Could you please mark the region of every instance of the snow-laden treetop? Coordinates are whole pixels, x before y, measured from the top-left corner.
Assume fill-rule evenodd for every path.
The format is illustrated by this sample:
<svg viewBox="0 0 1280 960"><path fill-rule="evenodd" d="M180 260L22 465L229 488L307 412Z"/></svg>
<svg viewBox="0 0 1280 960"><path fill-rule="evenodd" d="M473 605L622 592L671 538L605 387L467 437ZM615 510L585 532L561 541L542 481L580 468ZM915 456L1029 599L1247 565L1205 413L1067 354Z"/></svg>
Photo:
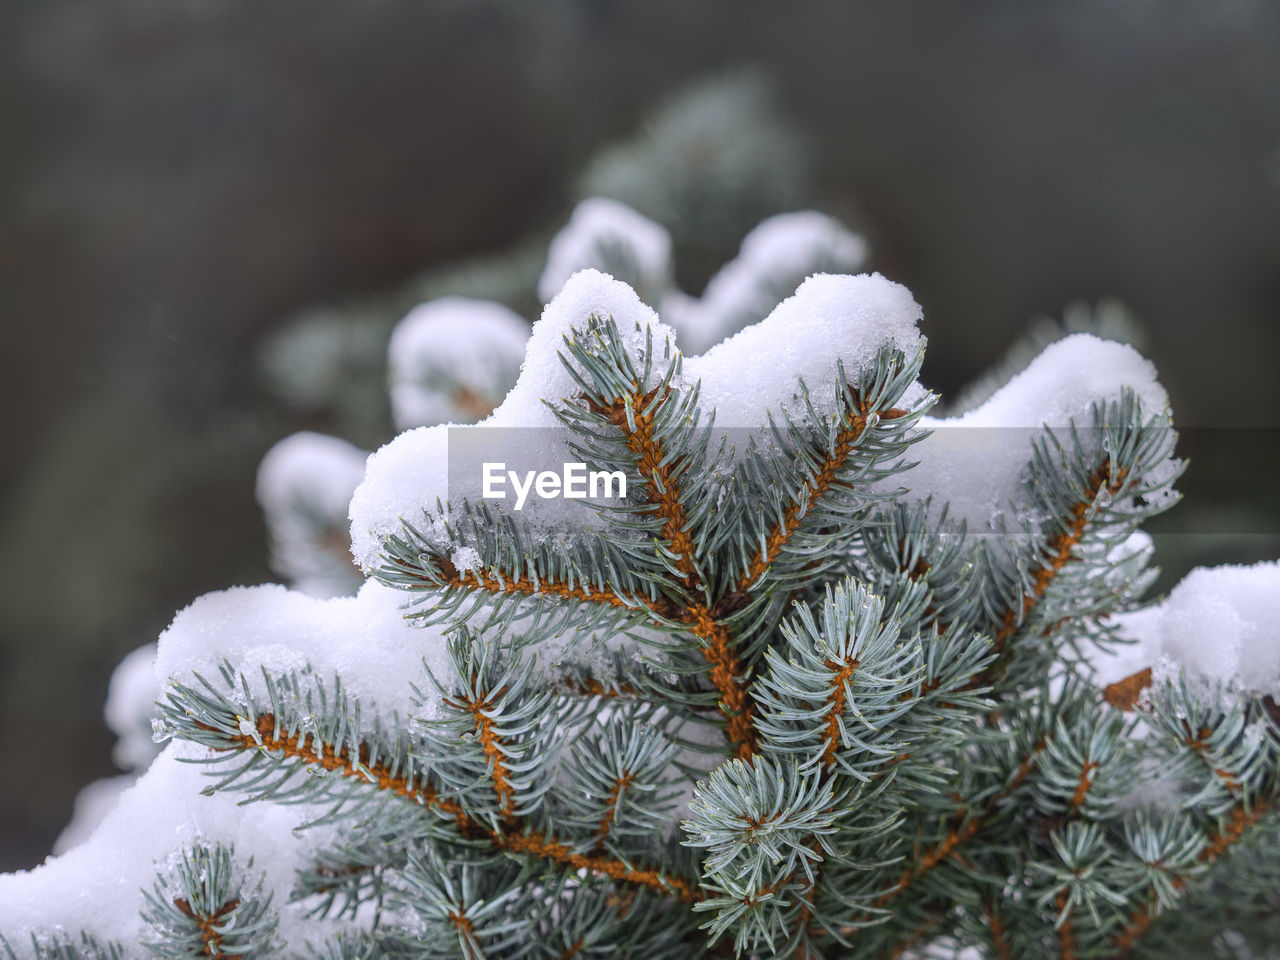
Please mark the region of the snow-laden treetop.
<svg viewBox="0 0 1280 960"><path fill-rule="evenodd" d="M694 634L687 650L721 657L717 690L692 691L729 720L706 724L719 748L724 727L746 757L770 736L750 718L774 709L782 743L794 693L775 628L789 594L809 570L853 557L853 541L874 507L893 498L935 519L950 504L948 538L959 531L1043 535L1035 553L1009 553L994 587L973 590L960 623L987 621L948 643L995 650L1033 626L1023 649L1032 648L1079 602L1124 606L1131 559L1133 528L1178 471L1166 430L1156 429L1141 449L1112 450L1107 415L1123 416L1135 437L1168 409L1152 365L1129 347L1079 334L1054 345L980 407L952 421L923 418L934 397L914 379L925 344L920 307L905 288L878 275L814 275L760 321L695 357L682 358L672 329L626 285L588 269L571 276L534 326L518 381L482 423L410 429L372 455L350 505L352 553L366 574L387 568L390 541L403 535L421 576L404 589L370 578L355 596L322 600L276 586L241 587L204 596L179 613L160 639L154 672L161 688L194 690L223 676L231 690L217 706L233 712L227 730L197 723L191 737L171 743L87 842L30 873L0 877L0 929L19 950L28 931L89 929L102 938L135 944L144 933L140 893L180 846L198 840L225 844L258 864L290 943L325 933L290 894L295 877L333 837L333 826L294 832L321 812L308 805L260 804L247 816L230 790L210 789L199 765L233 748L202 746L198 736L226 735L266 756L263 736L282 737L281 678L340 679L346 700L329 712L344 737L375 736L455 711L470 678L457 668L457 629L419 617L415 599L452 590L499 585L515 575L534 582L503 625L535 634L528 662L542 670L607 650L624 660L655 635ZM514 474L591 459L590 441L566 429L566 405L637 436L655 428L650 398L669 394L680 421L659 425L714 462L697 476L699 517L686 518L678 502L663 521L592 499L533 496L517 511L512 498L488 499L477 455L495 453ZM1279 620L1280 565L1195 573L1161 608L1117 617L1117 635L1137 637L1152 654L1259 693L1280 687L1276 634L1261 627ZM616 549L593 571L571 570L553 599L592 600L628 619L625 632L598 630L599 620L563 618L560 634L519 604L539 587L532 555L597 538L609 527ZM289 728L283 752L320 778L400 785L403 796L428 796L426 773L379 767L356 749L323 753L314 715ZM1141 464L1145 476L1137 493L1106 464L1047 494L1042 481L1085 449L1107 461ZM760 450L788 451L787 428L798 424L831 444L821 472L756 456ZM628 555L653 567L667 593L602 587L609 563ZM457 802L459 824L510 853L520 815L512 805L490 823ZM756 557L738 570L693 569L694 546L675 544L700 522L707 556L719 548ZM883 603L842 589L825 599L846 621L825 623L823 645ZM607 410L589 393L606 365L615 384L629 371L628 395ZM758 494L765 517L752 516L744 489L797 479L794 503ZM902 596L919 624L940 615L914 573ZM539 834L538 854L562 865L599 867L597 854L569 854ZM459 522L510 533L500 545L458 545ZM1062 567L1087 555L1079 596L1049 589ZM695 820L715 821L714 802L693 803L684 783L668 795ZM815 769L859 748L827 728ZM926 698L923 661L885 709ZM645 461L647 491L660 501L673 464ZM885 657L923 655L920 629L908 644L885 632ZM956 701L973 700L972 673L950 676ZM713 517L722 504L741 527L718 539ZM1110 497L1144 501L1129 514L1111 509ZM698 748L698 732L680 729L681 750ZM782 633L797 651L804 631L794 622ZM757 667L769 687L746 696ZM648 888L694 894L648 876ZM679 812L652 830L675 835ZM979 564L965 561L952 566L963 579ZM722 765L711 790L730 788ZM776 575L763 600L749 594ZM940 605L952 583L931 586ZM1095 446L1074 431L1105 433ZM739 467L758 471L740 485Z"/></svg>

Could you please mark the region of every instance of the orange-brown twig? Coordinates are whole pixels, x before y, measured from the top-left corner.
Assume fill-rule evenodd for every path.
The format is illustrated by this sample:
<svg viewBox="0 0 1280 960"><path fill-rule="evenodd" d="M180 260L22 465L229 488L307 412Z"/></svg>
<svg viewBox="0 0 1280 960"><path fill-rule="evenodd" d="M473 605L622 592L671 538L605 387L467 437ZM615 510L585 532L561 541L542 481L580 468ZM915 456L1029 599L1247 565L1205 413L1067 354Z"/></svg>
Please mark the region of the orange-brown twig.
<svg viewBox="0 0 1280 960"><path fill-rule="evenodd" d="M476 734L490 765L494 791L497 797L500 813L509 826L515 826L515 791L509 780L507 761L501 740L497 733L492 719L487 712L490 708L489 697L478 700L469 699L459 702L445 700L446 705L469 711L474 717ZM501 696L501 689L492 696Z"/></svg>
<svg viewBox="0 0 1280 960"><path fill-rule="evenodd" d="M227 955L221 949L224 939L217 925L220 920L238 907L241 902L239 898L231 899L219 907L212 915L206 916L197 914L185 898L177 898L172 901L176 908L187 917L195 920L200 929L203 942L202 956L218 957L224 960L242 960L241 955Z"/></svg>
<svg viewBox="0 0 1280 960"><path fill-rule="evenodd" d="M1014 605L1008 606L993 637L993 648L997 659L975 681L975 685L985 684L1003 658L1009 641L1017 632L1026 615L1037 605L1054 579L1073 558L1073 550L1081 541L1087 528L1089 512L1104 487L1112 497L1117 495L1124 485L1128 474L1127 469L1120 469L1113 478L1109 469L1100 468L1091 475L1087 488L1087 497L1071 506L1067 527L1048 540L1049 559L1037 571L1030 586Z"/></svg>
<svg viewBox="0 0 1280 960"><path fill-rule="evenodd" d="M534 578L528 575L518 577L501 577L490 571L472 569L460 573L448 558L440 558L435 561L445 588L477 589L496 594L501 593L526 596L545 596L624 608L636 608L640 601L633 601L608 588L594 588L585 584L572 586L566 582L546 577ZM420 580L413 588L427 590L442 589L441 585L433 582L409 562L393 557L391 562L403 569L408 575Z"/></svg>
<svg viewBox="0 0 1280 960"><path fill-rule="evenodd" d="M469 826L469 820L456 802L439 796L428 784L394 772L384 763L369 764L370 752L365 744L360 745L357 756L353 757L346 746L336 751L331 744L319 741L314 737L299 736L283 732L276 734L274 714L264 713L258 716L256 725L258 740L247 733L235 738L240 747L252 750L280 751L286 756L300 759L328 771L369 782L375 787L432 809L437 809L453 817L460 827Z"/></svg>
<svg viewBox="0 0 1280 960"><path fill-rule="evenodd" d="M1229 793L1234 796L1238 796L1243 788L1238 778L1230 771L1216 766L1209 755L1206 741L1212 732L1207 728L1202 728L1195 736L1191 736L1188 729L1188 737L1182 741L1223 784ZM1184 721L1184 729L1188 728Z"/></svg>
<svg viewBox="0 0 1280 960"><path fill-rule="evenodd" d="M592 677L584 681L580 681L570 678L564 679L557 684L557 690L564 693L585 697L599 697L605 699L613 699L630 696L634 696L639 693L633 685L625 683L611 683L607 686L597 678Z"/></svg>
<svg viewBox="0 0 1280 960"><path fill-rule="evenodd" d="M823 763L828 769L835 765L837 751L840 746L840 730L839 721L845 710L847 699L844 685L859 667L857 659L847 662L837 662L829 659L825 665L836 672L831 691L826 699L829 706L825 721Z"/></svg>
<svg viewBox="0 0 1280 960"><path fill-rule="evenodd" d="M608 856L576 854L569 845L534 830L505 832L488 830L468 816L456 801L441 797L427 784L400 774L393 774L384 763L368 764L369 749L361 743L354 759L348 747L336 750L328 743L317 744L314 738L304 742L291 734L276 735L274 715L264 712L257 719L258 739L246 733L234 738L237 749L277 751L347 777L360 779L377 788L452 816L462 834L470 837L485 836L495 848L541 857L575 869L587 870L618 881L636 884L687 902L696 902L705 896L689 880L655 870L642 868Z"/></svg>
<svg viewBox="0 0 1280 960"><path fill-rule="evenodd" d="M654 435L654 420L657 410L667 397L656 389L643 394L636 393L604 405L589 401L590 410L608 419L626 435L628 447L638 456L638 472L648 481L655 509L663 521L662 534L675 558L674 564L680 575L680 585L694 597L703 590L694 560L694 545L688 529L689 523L675 475L677 463L668 461L662 445ZM703 641L703 652L711 668L710 679L721 698L721 709L727 720L726 735L737 748L739 757L750 757L755 751L755 730L752 721L752 705L746 690L742 667L736 656L730 631L720 623L705 602L695 599L683 610L663 614L687 625L689 630Z"/></svg>
<svg viewBox="0 0 1280 960"><path fill-rule="evenodd" d="M578 869L584 869L616 880L637 884L667 895L672 895L686 902L695 902L703 899L703 894L686 879L650 869L638 869L619 860L601 855L584 855L574 853L568 845L534 831L504 836L498 844L504 849L533 855Z"/></svg>
<svg viewBox="0 0 1280 960"><path fill-rule="evenodd" d="M1007 931L993 901L985 899L983 913L985 921L992 938L993 945L1000 960L1013 960L1013 954L1006 935Z"/></svg>
<svg viewBox="0 0 1280 960"><path fill-rule="evenodd" d="M946 837L917 860L916 864L906 869L895 886L879 897L873 905L878 908L882 908L936 867L958 852L961 847L977 835L997 806L1018 789L1038 763L1039 754L1047 747L1047 740L1041 737L1022 761L1007 785L984 804L983 809L967 819L960 827L951 830Z"/></svg>
<svg viewBox="0 0 1280 960"><path fill-rule="evenodd" d="M737 591L745 591L765 573L797 530L804 515L804 504L811 504L828 490L853 449L865 433L871 418L865 404L860 404L858 412L838 432L831 451L825 456L820 467L809 480L805 489L807 497L797 496L786 509L738 580ZM906 415L907 411L895 407L878 412L880 420L892 420Z"/></svg>
<svg viewBox="0 0 1280 960"><path fill-rule="evenodd" d="M602 816L597 828L597 837L596 848L599 852L607 838L617 811L617 806L624 790L628 788L634 781L633 773L624 769L621 776L617 777L606 801L606 811Z"/></svg>
<svg viewBox="0 0 1280 960"><path fill-rule="evenodd" d="M1270 811L1270 804L1258 799L1249 810L1240 804L1233 809L1224 827L1214 832L1211 842L1202 849L1197 857L1197 863L1205 865L1213 863L1237 842ZM1146 908L1135 912L1116 936L1114 944L1118 956L1127 956L1140 937L1145 934L1159 914L1158 905L1153 899ZM1171 885L1176 892L1184 889L1190 881L1189 874L1176 874L1171 879Z"/></svg>
<svg viewBox="0 0 1280 960"><path fill-rule="evenodd" d="M1060 952L1062 960L1076 960L1076 942L1070 914L1068 910L1068 898L1066 892L1060 892L1054 902L1061 916L1057 929Z"/></svg>
<svg viewBox="0 0 1280 960"><path fill-rule="evenodd" d="M1093 781L1093 772L1100 766L1096 762L1086 761L1082 766L1080 775L1075 789L1069 801L1069 808L1073 813L1078 811L1083 805Z"/></svg>

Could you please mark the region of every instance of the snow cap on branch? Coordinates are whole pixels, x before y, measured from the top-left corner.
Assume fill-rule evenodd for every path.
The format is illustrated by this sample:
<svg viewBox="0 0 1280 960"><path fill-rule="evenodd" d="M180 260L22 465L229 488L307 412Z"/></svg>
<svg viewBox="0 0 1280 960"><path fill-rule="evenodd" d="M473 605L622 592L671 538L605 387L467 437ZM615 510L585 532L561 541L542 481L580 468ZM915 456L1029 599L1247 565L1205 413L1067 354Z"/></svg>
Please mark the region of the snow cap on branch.
<svg viewBox="0 0 1280 960"><path fill-rule="evenodd" d="M834 413L836 399L832 388L842 364L849 384L857 388L859 372L871 368L880 349L892 346L910 357L923 348L926 341L917 328L923 312L906 287L877 274L849 275L818 274L805 280L791 297L779 304L765 319L742 330L698 357L688 359L685 368L689 378L703 381L703 409L715 407L718 427L764 427L769 413L782 409L801 417L805 409L798 382L802 378L819 413Z"/></svg>
<svg viewBox="0 0 1280 960"><path fill-rule="evenodd" d="M487 420L465 430L434 427L407 432L375 453L351 504L353 553L366 571L378 564L382 541L401 530L404 519L417 526L447 496L456 507L464 497L477 504L482 498L481 470L449 471L449 444L490 443L510 469L521 469L521 461L542 464L575 461L551 405L574 399L583 389L564 366L565 337L583 330L591 316L613 319L629 355L638 359L648 348L656 368L677 358L672 330L624 284L592 269L577 273L547 307L533 331L520 377L508 396ZM764 320L744 330L701 357L686 360L671 385L682 390L701 380L701 407L705 416L715 409L717 428L762 428L779 408L803 417L806 410L800 380L811 390L810 400L821 415L836 410L835 382L840 365L855 388L860 371L872 367L880 350L890 346L913 356L925 343L916 326L922 312L906 288L877 275L818 275L808 280ZM529 499L519 516L541 531L590 529L603 522L580 502ZM483 430L505 431L485 438Z"/></svg>
<svg viewBox="0 0 1280 960"><path fill-rule="evenodd" d="M566 444L560 425L549 403L563 403L582 391L560 359L566 336L585 327L590 317L612 318L631 354L641 353L651 333L656 355L662 356L664 339L674 344L674 336L627 285L593 269L575 274L534 325L519 377L504 401L483 422L464 428L447 424L407 431L372 455L364 480L354 494L350 507L353 555L366 571L377 564L382 541L401 530L403 520L422 524L424 511L432 512L438 500L481 502L483 478L478 461L475 470L449 472L449 444L475 441L477 451L490 450L512 470L523 470L522 462L543 466L578 461ZM521 516L545 529L564 525L567 505L579 524L590 523L591 514L572 501L542 501L532 497ZM470 433L496 430L500 433Z"/></svg>
<svg viewBox="0 0 1280 960"><path fill-rule="evenodd" d="M671 237L665 228L618 201L602 197L591 197L580 202L574 210L569 221L551 241L545 268L539 281L539 295L544 303L551 301L574 274L585 269L607 270L632 285L644 299L654 303L672 283Z"/></svg>
<svg viewBox="0 0 1280 960"><path fill-rule="evenodd" d="M263 510L271 541L271 568L300 591L325 598L355 591L360 579L347 558L345 520L352 493L363 475L368 453L339 438L305 431L290 435L274 445L263 458L257 474L256 495Z"/></svg>
<svg viewBox="0 0 1280 960"><path fill-rule="evenodd" d="M818 273L847 274L864 266L868 254L867 243L833 218L813 210L775 215L761 222L744 238L738 255L713 275L700 299L674 291L660 305L665 317L679 332L682 348L690 355L699 354L745 326L767 316L780 301L791 294L805 278Z"/></svg>
<svg viewBox="0 0 1280 960"><path fill-rule="evenodd" d="M1207 691L1220 687L1234 694L1280 696L1280 644L1275 625L1280 622L1280 560L1247 565L1228 565L1194 568L1161 603L1141 610L1116 615L1115 619L1120 635L1135 642L1101 653L1094 659L1099 685L1115 683L1144 668L1152 668L1156 680L1183 670L1192 688Z"/></svg>
<svg viewBox="0 0 1280 960"><path fill-rule="evenodd" d="M1092 406L1116 399L1126 388L1134 393L1145 419L1167 412L1168 397L1156 378L1155 366L1129 346L1078 333L1050 345L1028 366L978 408L953 418L923 418L921 426L934 432L914 447L911 456L920 463L901 478L893 478L909 488L911 500L933 497L935 511L948 501L950 518L967 521L971 530L985 530L1023 496L1022 486L1032 454L1032 443L1044 425L1059 431L1073 422L1082 430L1089 430Z"/></svg>
<svg viewBox="0 0 1280 960"><path fill-rule="evenodd" d="M360 701L364 714L389 720L392 712L404 717L412 710L406 678L423 677L424 659L437 677L448 677L448 661L441 632L404 618L405 593L368 580L356 596L321 600L275 585L233 588L204 595L182 610L160 637L155 671L162 687L174 680L191 686L196 672L212 680L224 661L243 674L255 694L264 691L261 667L276 675L308 668L324 683L339 675L345 688Z"/></svg>
<svg viewBox="0 0 1280 960"><path fill-rule="evenodd" d="M396 326L387 348L393 421L400 430L452 421L467 422L486 417L507 392L517 375L529 333L528 323L510 309L497 302L454 296L440 298L417 306Z"/></svg>
<svg viewBox="0 0 1280 960"><path fill-rule="evenodd" d="M128 788L89 839L29 872L0 875L0 930L19 951L28 943L28 931L91 930L101 940L137 945L148 935L140 912L144 905L143 890L150 888L158 869L172 862L175 848L198 841L234 844L238 859L254 858L254 873L267 872L267 889L290 890L296 871L308 867L321 844L332 841L334 830L322 828L295 833L310 811L294 805L258 804L247 813L233 793L200 794L209 784L206 766L181 760L200 757L205 750L183 741L170 744L134 786ZM284 911L296 926L296 943L329 925L306 917L300 905Z"/></svg>

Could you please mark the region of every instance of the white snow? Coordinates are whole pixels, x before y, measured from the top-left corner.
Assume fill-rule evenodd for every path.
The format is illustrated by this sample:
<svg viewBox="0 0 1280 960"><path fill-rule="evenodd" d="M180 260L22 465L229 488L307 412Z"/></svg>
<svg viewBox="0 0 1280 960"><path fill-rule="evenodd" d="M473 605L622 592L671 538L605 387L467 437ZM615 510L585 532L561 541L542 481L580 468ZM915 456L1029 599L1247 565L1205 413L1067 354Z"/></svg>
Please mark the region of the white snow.
<svg viewBox="0 0 1280 960"><path fill-rule="evenodd" d="M473 547L460 547L452 554L450 559L453 565L460 573L481 568L481 559L477 550Z"/></svg>
<svg viewBox="0 0 1280 960"><path fill-rule="evenodd" d="M129 653L114 670L110 679L104 713L107 725L118 737L113 750L113 759L118 767L129 772L124 775L93 781L79 791L75 800L71 819L54 843L53 853L61 853L86 840L127 788L135 782L139 773L147 768L162 749L152 737L152 723L158 712L155 703L159 693L153 666L157 645L151 642Z"/></svg>
<svg viewBox="0 0 1280 960"><path fill-rule="evenodd" d="M394 420L399 430L453 421L468 422L484 418L501 400L515 381L529 334L529 325L518 315L500 303L450 295L414 307L396 327L388 345L390 398Z"/></svg>
<svg viewBox="0 0 1280 960"><path fill-rule="evenodd" d="M689 380L702 380L704 410L715 407L718 428L766 427L769 414L784 408L798 416L806 409L798 391L802 377L819 414L835 412L837 369L841 362L848 382L857 387L860 371L872 364L880 347L893 346L911 357L926 341L917 328L923 312L906 287L874 274L856 276L820 274L805 280L793 295L778 305L765 319L742 330L699 357L688 358L684 367Z"/></svg>
<svg viewBox="0 0 1280 960"><path fill-rule="evenodd" d="M309 666L327 685L335 674L342 678L345 688L360 700L363 715L371 720L375 714L389 722L393 713L428 717L430 710L412 710L410 682L426 688L423 661L443 684L450 676L445 641L439 630L405 618L404 605L411 599L408 594L368 580L354 597L319 599L276 585L238 587L204 595L180 612L161 636L155 667L157 679L165 686L172 680L190 684L196 672L213 681L224 658L245 675L255 696L265 694L259 666L276 674Z"/></svg>
<svg viewBox="0 0 1280 960"><path fill-rule="evenodd" d="M1113 617L1120 634L1136 642L1094 656L1097 683L1103 685L1115 682L1149 666L1157 680L1183 669L1193 689L1211 691L1220 687L1229 693L1280 695L1280 585L1280 560L1247 566L1229 565L1195 568L1159 604Z"/></svg>
<svg viewBox="0 0 1280 960"><path fill-rule="evenodd" d="M145 769L161 749L153 742L151 721L157 712L155 704L159 691L153 668L156 652L156 643L150 643L137 648L125 657L113 672L109 684L104 713L108 727L117 734L118 739L113 752L113 759L120 768L127 771Z"/></svg>
<svg viewBox="0 0 1280 960"><path fill-rule="evenodd" d="M136 784L124 791L89 839L33 870L0 875L0 928L20 957L30 956L30 932L46 934L60 928L74 935L86 928L103 941L116 940L129 951L144 938L143 891L152 888L157 866L164 867L178 849L197 841L234 843L237 862L254 857L253 874L266 872L266 889L275 890L274 906L286 914L302 912L299 907L286 905L296 870L308 864L319 844L333 841L333 830L319 829L299 834L293 832L312 811L299 806L265 803L240 808L232 791L205 797L199 794L209 783L204 766L180 762L181 757L205 756L201 749L182 742L170 745Z"/></svg>
<svg viewBox="0 0 1280 960"><path fill-rule="evenodd" d="M672 331L625 285L595 270L576 273L535 324L520 377L504 401L485 422L469 427L432 427L406 432L374 454L351 503L353 553L364 570L376 568L383 539L401 531L403 517L429 537L433 533L422 511L434 511L437 500L482 500L482 460L501 460L509 470L547 469L578 460L547 403L575 397L582 390L561 363L565 335L594 315L613 317L630 354L639 356L651 332L656 364L664 364L668 349L675 356ZM686 360L676 388L701 380L704 415L715 409L717 428L765 427L769 413L783 407L801 414L800 377L813 391L813 404L823 414L834 412L837 363L843 361L846 376L856 383L860 369L871 363L880 347L891 344L910 354L924 346L916 325L922 313L907 289L878 275L858 276L819 275L811 278L765 319L699 357ZM582 532L602 524L588 501L530 499L518 515L538 535ZM485 501L494 509L511 510L514 499Z"/></svg>
<svg viewBox="0 0 1280 960"><path fill-rule="evenodd" d="M558 294L572 275L587 268L617 271L645 296L661 295L672 283L671 238L665 228L618 201L602 197L592 197L579 202L568 222L550 242L546 265L539 281L538 290L543 303L548 303Z"/></svg>
<svg viewBox="0 0 1280 960"><path fill-rule="evenodd" d="M377 565L382 540L401 530L403 517L427 534L423 510L434 512L437 499L460 504L464 498L477 503L483 499L481 462L502 460L510 470L547 469L581 459L569 450L564 431L547 403L564 401L581 393L581 388L563 366L558 355L572 327L582 328L591 315L613 319L633 356L643 349L647 331L653 331L655 354L663 356L664 340L674 341L672 333L630 287L592 269L576 274L544 311L532 332L519 378L503 402L488 418L475 426L440 425L407 431L374 453L369 460L366 475L352 498L350 511L353 555L366 572ZM538 530L565 529L600 523L586 501L530 499L518 516ZM515 500L487 500L495 508L511 510ZM448 469L451 455L456 464L453 473ZM461 469L462 462L474 469Z"/></svg>
<svg viewBox="0 0 1280 960"><path fill-rule="evenodd" d="M311 432L298 432L278 442L267 452L258 469L256 493L270 533L273 569L300 590L321 597L350 593L359 585L359 575L347 560L346 518L351 496L363 476L368 453L339 438Z"/></svg>
<svg viewBox="0 0 1280 960"><path fill-rule="evenodd" d="M138 780L137 774L125 774L93 781L78 791L73 804L72 818L55 840L52 851L55 855L64 853L88 840L100 824L115 807L121 795Z"/></svg>
<svg viewBox="0 0 1280 960"><path fill-rule="evenodd" d="M195 839L234 842L238 859L256 858L255 870L266 870L277 908L287 903L295 868L308 864L319 842L333 840L332 829L293 834L293 829L318 810L268 803L239 808L234 790L203 797L198 793L209 784L205 767L179 762L179 757L206 757L205 749L182 741L171 743L132 788L118 781L100 781L83 794L75 831L69 829L59 846L67 851L33 871L0 876L0 927L19 951L28 943L27 930L90 929L101 938L136 944L141 931L141 888L151 886L155 865ZM360 700L362 723L371 725L376 717L389 724L393 716L436 717L423 664L445 686L452 679L445 642L440 631L404 619L405 594L371 581L355 596L323 600L275 585L235 588L203 596L179 613L160 637L151 686L176 680L191 685L197 672L218 684L223 659L244 673L254 699L266 699L261 666L276 674L309 666L327 686L335 674L341 676L346 690ZM146 649L130 657L119 684L133 694L145 685L134 670ZM297 907L284 907L282 921L305 925ZM425 705L414 707L411 682L429 698ZM296 943L317 931L299 927ZM100 826L90 826L104 812Z"/></svg>
<svg viewBox="0 0 1280 960"><path fill-rule="evenodd" d="M890 486L906 485L913 500L934 496L934 512L949 501L951 519L967 521L970 530L988 530L1010 507L1024 500L1022 486L1032 455L1032 443L1040 434L1039 427L1065 428L1073 419L1079 428L1089 429L1091 405L1119 397L1122 387L1132 388L1139 400L1144 418L1166 411L1168 396L1157 380L1154 365L1128 346L1081 333L1052 343L1031 364L976 409L954 418L923 418L921 426L934 432L911 448L910 458L920 463L906 473L889 479ZM1175 469L1171 459L1164 469Z"/></svg>
<svg viewBox="0 0 1280 960"><path fill-rule="evenodd" d="M675 291L661 302L662 315L679 333L681 347L689 356L701 353L741 328L768 315L782 297L789 295L807 277L816 273L851 274L866 262L868 251L865 241L832 218L812 210L777 215L762 222L744 238L738 255L711 278L700 300Z"/></svg>

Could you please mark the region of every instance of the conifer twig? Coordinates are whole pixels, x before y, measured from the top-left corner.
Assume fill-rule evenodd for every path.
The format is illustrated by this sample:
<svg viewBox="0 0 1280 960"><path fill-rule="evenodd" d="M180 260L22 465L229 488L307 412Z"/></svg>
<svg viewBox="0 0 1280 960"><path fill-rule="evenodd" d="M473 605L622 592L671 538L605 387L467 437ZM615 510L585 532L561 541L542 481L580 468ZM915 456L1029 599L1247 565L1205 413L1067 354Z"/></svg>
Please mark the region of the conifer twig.
<svg viewBox="0 0 1280 960"><path fill-rule="evenodd" d="M1008 606L992 639L996 659L973 681L975 686L987 685L1007 661L1009 651L1008 645L1029 613L1035 608L1061 570L1075 559L1073 550L1081 541L1087 529L1090 511L1104 488L1112 498L1122 490L1128 476L1128 469L1122 468L1112 478L1110 466L1105 464L1093 472L1086 488L1086 496L1072 505L1065 528L1049 538L1046 545L1049 556L1048 562L1040 566L1033 578L1030 588L1021 595L1016 603Z"/></svg>
<svg viewBox="0 0 1280 960"><path fill-rule="evenodd" d="M984 898L983 905L983 918L991 935L993 945L999 960L1013 960L1013 954L1006 935L1006 929L994 902L993 898Z"/></svg>
<svg viewBox="0 0 1280 960"><path fill-rule="evenodd" d="M576 854L569 845L535 830L515 832L491 831L471 818L456 801L440 796L426 784L393 772L382 763L368 764L363 761L370 755L367 746L361 743L356 760L346 746L336 751L331 744L321 742L318 748L314 736L308 743L291 734L276 735L274 714L258 714L256 726L257 737L245 732L231 738L235 745L224 749L279 751L285 755L367 783L371 786L451 816L464 837L485 836L495 848L536 856L578 869L585 870L623 882L632 883L687 902L696 902L705 896L690 880L654 869L640 868L609 856Z"/></svg>
<svg viewBox="0 0 1280 960"><path fill-rule="evenodd" d="M1268 802L1258 799L1247 806L1242 803L1236 805L1228 816L1225 826L1213 832L1209 843L1201 850L1196 859L1197 864L1208 865L1213 863L1244 837L1247 832L1261 821L1271 808ZM1118 957L1127 957L1137 942L1149 929L1161 912L1158 902L1152 898L1146 908L1135 912L1112 941ZM1173 891L1182 891L1191 880L1189 873L1176 873L1169 879Z"/></svg>
<svg viewBox="0 0 1280 960"><path fill-rule="evenodd" d="M644 394L637 393L602 405L588 399L589 409L607 419L625 434L628 448L639 457L637 469L650 485L657 513L663 520L663 537L670 545L684 592L695 598L704 591L693 557L694 545L688 531L688 521L677 479L653 428L655 414L670 392L656 388ZM727 719L726 734L741 758L750 757L756 749L752 704L746 690L742 667L734 653L732 636L703 599L693 599L672 618L685 623L690 631L704 642L703 653L711 667L709 678L721 697L721 709Z"/></svg>
<svg viewBox="0 0 1280 960"><path fill-rule="evenodd" d="M829 489L850 454L869 428L871 417L866 403L859 401L858 411L837 433L831 452L825 456L818 471L811 476L804 491L808 495L803 500L799 494L795 496L739 578L736 589L744 593L768 570L799 527L804 516L803 505L812 503ZM878 412L878 420L892 420L907 415L907 410L890 408Z"/></svg>
<svg viewBox="0 0 1280 960"><path fill-rule="evenodd" d="M220 957L224 960L241 960L241 955L227 955L220 949L224 941L223 933L218 926L219 921L226 915L234 911L241 903L240 898L233 898L224 903L215 911L208 915L197 914L187 899L179 897L174 899L173 903L180 913L196 922L199 928L204 945L202 955L213 957Z"/></svg>

